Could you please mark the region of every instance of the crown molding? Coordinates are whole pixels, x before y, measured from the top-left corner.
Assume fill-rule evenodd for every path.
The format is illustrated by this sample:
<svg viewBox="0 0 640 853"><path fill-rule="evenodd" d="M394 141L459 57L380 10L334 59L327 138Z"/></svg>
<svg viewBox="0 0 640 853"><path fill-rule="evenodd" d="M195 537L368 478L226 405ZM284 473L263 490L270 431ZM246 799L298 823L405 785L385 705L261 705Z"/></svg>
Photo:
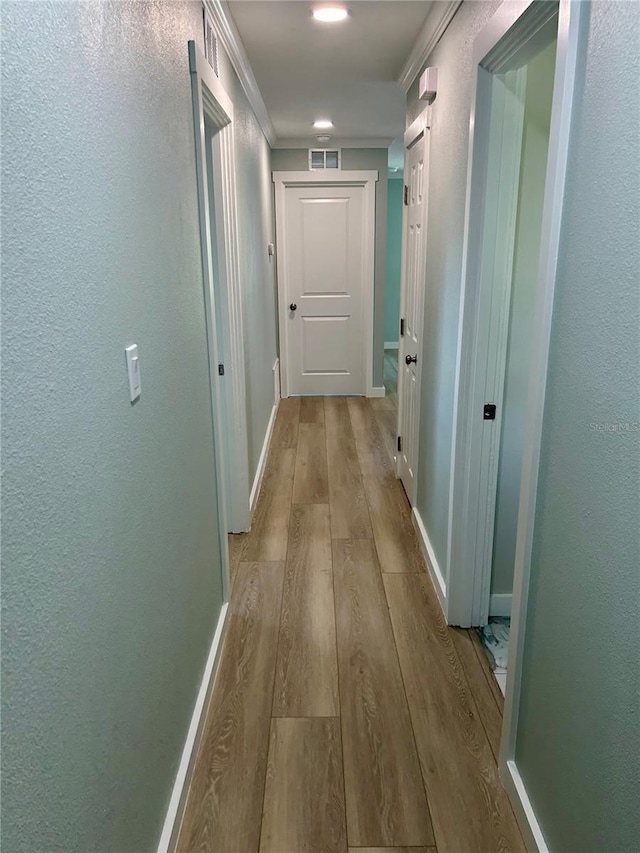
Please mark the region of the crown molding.
<svg viewBox="0 0 640 853"><path fill-rule="evenodd" d="M447 28L463 0L446 0L446 2L434 2L422 28L404 65L397 79L399 85L406 94L423 67L430 54L435 47Z"/></svg>
<svg viewBox="0 0 640 853"><path fill-rule="evenodd" d="M276 140L276 134L267 109L259 88L247 54L236 25L228 9L227 3L222 0L203 0L205 6L212 17L218 37L230 60L265 136L272 147Z"/></svg>
<svg viewBox="0 0 640 853"><path fill-rule="evenodd" d="M327 143L318 143L314 135L309 137L302 137L280 138L271 146L275 149L289 149L330 148L388 148L393 140L391 137L379 138L364 138L332 137Z"/></svg>

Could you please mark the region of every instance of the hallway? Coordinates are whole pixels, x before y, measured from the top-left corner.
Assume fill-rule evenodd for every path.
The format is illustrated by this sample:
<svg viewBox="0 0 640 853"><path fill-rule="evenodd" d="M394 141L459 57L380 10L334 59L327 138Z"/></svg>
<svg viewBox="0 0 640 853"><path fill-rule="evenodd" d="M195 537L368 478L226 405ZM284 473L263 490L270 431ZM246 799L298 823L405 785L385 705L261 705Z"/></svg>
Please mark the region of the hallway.
<svg viewBox="0 0 640 853"><path fill-rule="evenodd" d="M404 492L395 478L371 402L362 398L306 398L281 400L260 498L250 534L231 538L232 588L227 634L178 842L178 850L228 853L413 849L414 853L488 853L525 849L509 804L498 778L497 764L503 701L474 633L447 628L423 562Z"/></svg>

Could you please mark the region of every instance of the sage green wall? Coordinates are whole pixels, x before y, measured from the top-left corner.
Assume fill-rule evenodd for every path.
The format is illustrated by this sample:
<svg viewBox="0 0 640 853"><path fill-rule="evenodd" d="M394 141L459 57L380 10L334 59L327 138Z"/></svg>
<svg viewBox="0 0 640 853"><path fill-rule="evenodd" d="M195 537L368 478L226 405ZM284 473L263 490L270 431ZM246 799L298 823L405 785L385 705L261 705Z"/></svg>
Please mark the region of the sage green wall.
<svg viewBox="0 0 640 853"><path fill-rule="evenodd" d="M640 836L640 634L638 630L640 601L640 381L640 53L640 8L637 3L601 2L590 4L590 17L580 54L570 145L547 386L528 617L524 651L523 686L516 753L517 764L551 851L627 853L637 849Z"/></svg>
<svg viewBox="0 0 640 853"><path fill-rule="evenodd" d="M504 393L502 404L502 419L497 486L491 585L491 592L495 594L512 594L522 465L526 424L526 403L533 337L533 320L539 263L541 228L556 50L556 39L528 64L524 108L522 152L514 250L513 274Z"/></svg>
<svg viewBox="0 0 640 853"><path fill-rule="evenodd" d="M385 283L384 322L384 342L397 342L399 337L400 291L402 251L402 217L404 180L400 179L389 179L388 184L387 229L387 257Z"/></svg>
<svg viewBox="0 0 640 853"><path fill-rule="evenodd" d="M468 152L468 140L474 70L471 53L474 37L485 25L500 4L498 0L489 2L464 2L426 63L438 67L438 93L433 104L430 144L429 189L429 220L427 232L425 311L423 338L417 507L428 534L440 567L444 573L447 561L448 505L452 443L454 395L460 299ZM413 118L424 105L417 100L417 81L408 93L409 118Z"/></svg>
<svg viewBox="0 0 640 853"><path fill-rule="evenodd" d="M2 151L3 403L2 448L3 701L2 849L16 853L155 851L222 601L217 502L200 253L190 81L187 58L187 39L201 40L202 16L200 3L114 2L2 2ZM261 246L244 254L244 280L250 300L264 286L265 336L274 291L260 256L269 226L268 150L233 86L236 103L242 239ZM134 341L141 350L142 398L129 404L123 348ZM260 357L274 359L275 345L253 338ZM263 369L272 395L271 363Z"/></svg>
<svg viewBox="0 0 640 853"><path fill-rule="evenodd" d="M383 148L358 149L342 148L342 170L378 170L379 178L376 184L375 225L375 269L374 292L374 339L373 382L374 386L383 386L384 334L384 311L386 260L387 178L388 170L388 150ZM308 170L308 149L273 149L271 153L271 166L274 171L289 171Z"/></svg>

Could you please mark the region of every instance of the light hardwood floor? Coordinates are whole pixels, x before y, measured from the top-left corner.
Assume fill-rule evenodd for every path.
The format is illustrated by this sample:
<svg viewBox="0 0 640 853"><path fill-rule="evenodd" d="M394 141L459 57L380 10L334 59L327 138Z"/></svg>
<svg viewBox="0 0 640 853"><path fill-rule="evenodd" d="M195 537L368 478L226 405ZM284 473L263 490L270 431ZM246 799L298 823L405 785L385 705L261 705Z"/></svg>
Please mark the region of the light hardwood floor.
<svg viewBox="0 0 640 853"><path fill-rule="evenodd" d="M218 673L177 843L180 853L464 853L492 853L525 850L514 817L498 777L496 761L502 717L502 698L475 633L447 628L422 559L403 489L394 478L375 402L357 398L308 398L282 400L251 533L230 538L232 589L229 620Z"/></svg>

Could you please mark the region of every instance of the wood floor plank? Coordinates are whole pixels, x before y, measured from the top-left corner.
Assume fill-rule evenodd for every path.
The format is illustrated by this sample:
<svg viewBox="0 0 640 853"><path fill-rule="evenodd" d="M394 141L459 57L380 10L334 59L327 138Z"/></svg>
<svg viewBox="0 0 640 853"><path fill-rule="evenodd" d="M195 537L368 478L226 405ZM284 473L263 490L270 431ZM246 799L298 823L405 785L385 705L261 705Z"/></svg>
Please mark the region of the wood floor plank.
<svg viewBox="0 0 640 853"><path fill-rule="evenodd" d="M396 411L397 407L394 405L394 401L388 396L380 398L373 398L369 400L369 404L372 409L377 412L380 411Z"/></svg>
<svg viewBox="0 0 640 853"><path fill-rule="evenodd" d="M387 451L392 461L396 453L397 429L397 411L393 410L377 410L375 413L377 422Z"/></svg>
<svg viewBox="0 0 640 853"><path fill-rule="evenodd" d="M474 629L469 629L469 636L482 669L486 678L495 701L502 715L504 711L504 696L499 686L485 650L477 631Z"/></svg>
<svg viewBox="0 0 640 853"><path fill-rule="evenodd" d="M327 396L324 400L325 430L327 438L337 438L341 437L353 439L353 435L347 402L347 397Z"/></svg>
<svg viewBox="0 0 640 853"><path fill-rule="evenodd" d="M280 611L284 568L282 563L271 563L266 567L259 563L241 563L238 568L230 605L229 620L217 676L191 784L177 848L182 853L226 853L258 849L264 784L267 762L271 705L276 655L277 625Z"/></svg>
<svg viewBox="0 0 640 853"><path fill-rule="evenodd" d="M465 851L524 851L524 845L505 792L500 781L495 761L452 641L428 576L408 575L384 575L384 582L431 813L439 853L459 853Z"/></svg>
<svg viewBox="0 0 640 853"><path fill-rule="evenodd" d="M324 398L320 396L308 396L300 398L300 423L317 423L324 424Z"/></svg>
<svg viewBox="0 0 640 853"><path fill-rule="evenodd" d="M437 853L436 847L415 846L405 847L349 847L349 853Z"/></svg>
<svg viewBox="0 0 640 853"><path fill-rule="evenodd" d="M391 573L422 572L426 570L415 530L412 523L410 507L401 485L389 467L382 466L377 455L359 452L359 457L374 537L382 571Z"/></svg>
<svg viewBox="0 0 640 853"><path fill-rule="evenodd" d="M273 710L273 717L320 716L339 716L334 601L330 535L329 506L320 504L302 504L293 506L292 512L279 637Z"/></svg>
<svg viewBox="0 0 640 853"><path fill-rule="evenodd" d="M502 714L492 694L490 686L484 673L473 646L469 630L464 629L450 628L449 631L462 666L472 695L496 762L498 761L502 726Z"/></svg>
<svg viewBox="0 0 640 853"><path fill-rule="evenodd" d="M434 843L432 828L383 586L372 540L336 540L332 543L336 602L339 672L348 834L350 845L428 845Z"/></svg>
<svg viewBox="0 0 640 853"><path fill-rule="evenodd" d="M332 539L369 538L373 536L355 443L352 439L341 437L327 440L329 499L331 522L331 535Z"/></svg>
<svg viewBox="0 0 640 853"><path fill-rule="evenodd" d="M246 532L240 534L228 534L228 542L230 573L230 578L231 586L233 586L238 565L241 560L241 557L247 536Z"/></svg>
<svg viewBox="0 0 640 853"><path fill-rule="evenodd" d="M260 849L261 853L296 853L303 850L312 853L346 853L346 836L342 763L339 720L318 718L314 719L274 719L272 723L264 805L264 812Z"/></svg>
<svg viewBox="0 0 640 853"><path fill-rule="evenodd" d="M308 422L301 422L299 426L299 434L296 458L293 492L293 503L328 503L328 481L326 447L324 423Z"/></svg>
<svg viewBox="0 0 640 853"><path fill-rule="evenodd" d="M242 561L278 561L286 558L291 502L296 451L292 449L271 448L257 505L254 514L251 529L247 535L241 557Z"/></svg>
<svg viewBox="0 0 640 853"><path fill-rule="evenodd" d="M349 397L347 402L352 428L356 441L358 453L370 453L377 454L386 467L390 467L387 461L387 454L374 412L367 399L360 397Z"/></svg>
<svg viewBox="0 0 640 853"><path fill-rule="evenodd" d="M270 444L272 449L293 449L297 448L298 430L300 411L300 397L289 397L281 399L278 407L278 411Z"/></svg>

